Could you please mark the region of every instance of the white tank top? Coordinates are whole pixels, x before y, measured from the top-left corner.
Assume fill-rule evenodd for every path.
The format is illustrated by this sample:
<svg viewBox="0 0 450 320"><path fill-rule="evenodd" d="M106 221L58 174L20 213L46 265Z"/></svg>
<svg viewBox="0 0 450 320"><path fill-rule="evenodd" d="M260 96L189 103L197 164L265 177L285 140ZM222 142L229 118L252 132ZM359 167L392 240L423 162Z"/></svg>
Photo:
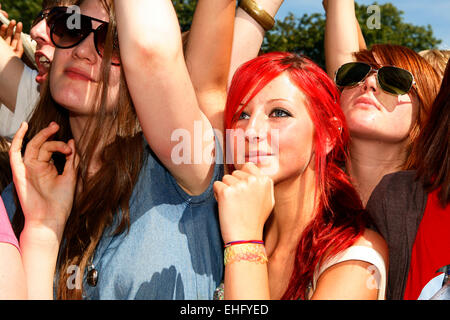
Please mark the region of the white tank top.
<svg viewBox="0 0 450 320"><path fill-rule="evenodd" d="M376 284L367 284L375 286L373 287L378 289L378 300L385 300L386 278L386 269L384 261L380 254L372 248L364 246L352 246L332 257L328 259L323 263L318 265L315 271L313 278L312 289L309 294L309 300L316 288L317 281L322 273L330 267L338 263L352 260L363 261L371 264L377 269L375 273Z"/></svg>

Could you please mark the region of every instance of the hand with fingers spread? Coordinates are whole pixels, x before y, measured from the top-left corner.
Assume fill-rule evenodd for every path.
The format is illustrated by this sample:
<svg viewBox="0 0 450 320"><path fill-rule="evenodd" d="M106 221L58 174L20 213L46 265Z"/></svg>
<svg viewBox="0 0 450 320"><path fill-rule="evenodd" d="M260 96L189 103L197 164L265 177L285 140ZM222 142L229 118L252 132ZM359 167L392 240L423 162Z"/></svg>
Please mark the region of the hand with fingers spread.
<svg viewBox="0 0 450 320"><path fill-rule="evenodd" d="M66 143L59 141L48 141L50 137L58 131L59 127L56 123L52 123L40 132L28 143L23 158L21 152L23 139L28 129L27 123L22 123L12 142L10 150L10 159L13 175L14 184L18 194L20 202L25 218L25 228L30 227L37 228L45 232L50 231L52 237L56 235L58 242L61 239L65 224L72 208L75 190L77 172L78 158L76 153L74 139ZM66 162L63 173L59 174L52 160L52 154L57 152L66 155Z"/></svg>
<svg viewBox="0 0 450 320"><path fill-rule="evenodd" d="M272 179L267 176L262 174L259 168L254 163L246 163L240 170L236 170L230 175L225 175L222 180L214 182L214 191L218 204L220 225L223 239L225 243L233 241L248 240L262 240L264 225L270 214L274 205L274 185Z"/></svg>
<svg viewBox="0 0 450 320"><path fill-rule="evenodd" d="M15 55L20 59L24 53L23 42L22 44L21 34L23 30L23 26L22 22L18 22L18 23L14 20L12 20L9 25L2 24L0 27L0 37L4 39L7 45L9 45L14 52ZM0 12L8 19L8 13L2 10L0 4Z"/></svg>

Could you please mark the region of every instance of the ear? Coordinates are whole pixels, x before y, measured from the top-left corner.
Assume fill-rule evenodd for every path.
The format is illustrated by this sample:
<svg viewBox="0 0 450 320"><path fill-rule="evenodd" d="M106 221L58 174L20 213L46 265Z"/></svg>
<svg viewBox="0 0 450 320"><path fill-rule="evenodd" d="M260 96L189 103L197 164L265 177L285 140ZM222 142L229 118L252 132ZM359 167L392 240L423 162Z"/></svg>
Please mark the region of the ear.
<svg viewBox="0 0 450 320"><path fill-rule="evenodd" d="M327 137L326 142L326 148L325 150L327 155L333 150L336 144L337 135L338 135L342 134L343 126L341 120L336 117L334 117L330 119L330 123L332 127L333 128L329 131L337 134L331 137Z"/></svg>

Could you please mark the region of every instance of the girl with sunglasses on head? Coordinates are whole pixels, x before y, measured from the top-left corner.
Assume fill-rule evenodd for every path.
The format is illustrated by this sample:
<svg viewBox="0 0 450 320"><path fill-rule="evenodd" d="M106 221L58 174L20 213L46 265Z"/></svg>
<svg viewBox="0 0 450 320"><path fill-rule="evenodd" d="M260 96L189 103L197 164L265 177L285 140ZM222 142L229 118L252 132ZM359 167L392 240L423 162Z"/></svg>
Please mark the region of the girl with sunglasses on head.
<svg viewBox="0 0 450 320"><path fill-rule="evenodd" d="M449 130L450 114L450 65L448 63L440 91L431 109L429 119L418 137L415 151L420 160L416 170L404 171L386 175L375 189L367 204L367 208L373 219L377 228L385 238L389 246L390 263L387 293L388 299L438 299L435 295L445 284L445 278L450 275L450 238L448 230L450 223L450 134Z"/></svg>
<svg viewBox="0 0 450 320"><path fill-rule="evenodd" d="M353 0L329 0L324 2L327 16L325 38L325 48L327 71L341 89L341 107L346 117L350 132L349 158L345 165L365 205L374 188L385 174L416 167L419 160L413 148L416 138L426 122L432 104L439 88L440 80L435 70L419 55L406 47L384 44L373 45L370 50L364 49L365 45L362 40L356 20Z"/></svg>
<svg viewBox="0 0 450 320"><path fill-rule="evenodd" d="M60 15L51 28L52 40L57 47L45 91L29 124L22 125L11 146L12 163L15 186L21 204L14 216L13 224L21 239L30 296L36 298L53 298L53 277L56 271L55 288L56 297L63 299L210 299L223 275L223 254L212 183L222 177L221 153L210 124L199 108L199 103L184 60L179 26L173 6L169 0L147 1L118 1L84 0L79 3L81 9L80 28L68 28L70 14ZM199 125L202 129L202 160L197 164L193 144L182 150L184 157L182 163L175 161L181 157L172 151L180 143L175 134L180 132L198 138L194 133ZM226 17L234 18L234 6L229 6L232 0L217 0L219 7L227 4ZM26 152L21 155L22 143ZM227 73L223 82L226 89Z"/></svg>
<svg viewBox="0 0 450 320"><path fill-rule="evenodd" d="M224 286L217 291L217 298L234 299L384 299L385 271L387 260L387 247L380 235L367 229L367 216L356 191L345 174L334 162L342 157L349 137L343 114L340 109L338 91L325 72L307 58L288 53L268 53L246 63L237 70L230 87L225 113L225 128L230 131L227 138L226 159L232 159L228 174L214 184L214 191L218 201L220 225L225 247L225 271Z"/></svg>

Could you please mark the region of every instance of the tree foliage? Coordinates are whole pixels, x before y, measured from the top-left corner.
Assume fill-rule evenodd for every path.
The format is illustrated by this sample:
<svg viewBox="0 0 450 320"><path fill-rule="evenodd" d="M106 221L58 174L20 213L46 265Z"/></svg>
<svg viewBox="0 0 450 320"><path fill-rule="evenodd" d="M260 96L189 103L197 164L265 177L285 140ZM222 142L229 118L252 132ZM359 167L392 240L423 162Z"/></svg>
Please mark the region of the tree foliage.
<svg viewBox="0 0 450 320"><path fill-rule="evenodd" d="M416 26L412 24L404 22L403 12L390 3L380 5L376 1L373 5L378 5L380 9L380 28L369 28L367 23L373 12L368 12L368 5L363 5L355 4L355 10L360 26L368 47L374 44L385 43L396 44L405 46L417 51L434 48L441 43L441 40L434 38L431 26ZM306 55L322 66L325 66L324 45L325 17L324 13L314 13L309 15L305 14L301 17L296 17L292 12L282 20L277 20L275 28L267 33L262 48L263 53L277 50L301 53Z"/></svg>
<svg viewBox="0 0 450 320"><path fill-rule="evenodd" d="M381 8L381 29L369 29L366 22L369 18L370 14L367 13L368 6L356 4L356 9L358 20L368 46L379 43L386 43L402 45L417 51L434 48L442 42L434 37L431 25L423 26L416 26L412 24L404 22L403 16L404 12L400 10L390 3L379 5L377 2L373 3Z"/></svg>
<svg viewBox="0 0 450 320"><path fill-rule="evenodd" d="M0 0L2 6L2 10L7 11L11 20L14 19L23 23L24 27L24 32L29 33L30 28L32 23L34 19L42 8L42 0Z"/></svg>
<svg viewBox="0 0 450 320"><path fill-rule="evenodd" d="M324 41L325 19L324 13L304 14L300 16L299 13L290 13L281 20L278 19L273 30L267 32L262 47L262 52L279 51L287 51L305 54L324 67ZM387 43L403 45L417 51L434 48L442 42L435 38L431 26L418 26L405 22L403 16L404 12L400 10L390 3L383 4L373 3L379 6L381 15L380 23L380 29L370 29L366 24L372 13L368 12L368 6L356 4L355 7L357 16L368 47L377 43ZM2 6L9 14L11 18L23 22L25 32L29 32L30 25L41 8L42 0L0 0ZM177 13L182 31L189 30L197 2L197 0L172 0Z"/></svg>
<svg viewBox="0 0 450 320"><path fill-rule="evenodd" d="M304 54L316 61L320 66L325 66L324 49L325 13L302 14L300 17L298 13L290 13L281 20L277 19L275 27L271 31L267 32L261 49L262 52L279 51L286 51L300 53ZM404 12L400 10L390 3L383 4L373 3L380 8L380 29L369 29L367 22L372 13L367 11L369 6L363 5L355 4L356 13L364 36L368 47L374 44L381 43L386 43L402 45L406 46L416 51L434 48L436 48L442 41L434 37L431 25L423 26L418 26L405 22L403 17ZM185 31L189 29L197 0L172 0L177 12L182 30Z"/></svg>
<svg viewBox="0 0 450 320"><path fill-rule="evenodd" d="M182 32L189 30L190 26L191 26L192 20L197 2L199 2L196 0L172 0L172 2L177 13L178 18L179 22Z"/></svg>

